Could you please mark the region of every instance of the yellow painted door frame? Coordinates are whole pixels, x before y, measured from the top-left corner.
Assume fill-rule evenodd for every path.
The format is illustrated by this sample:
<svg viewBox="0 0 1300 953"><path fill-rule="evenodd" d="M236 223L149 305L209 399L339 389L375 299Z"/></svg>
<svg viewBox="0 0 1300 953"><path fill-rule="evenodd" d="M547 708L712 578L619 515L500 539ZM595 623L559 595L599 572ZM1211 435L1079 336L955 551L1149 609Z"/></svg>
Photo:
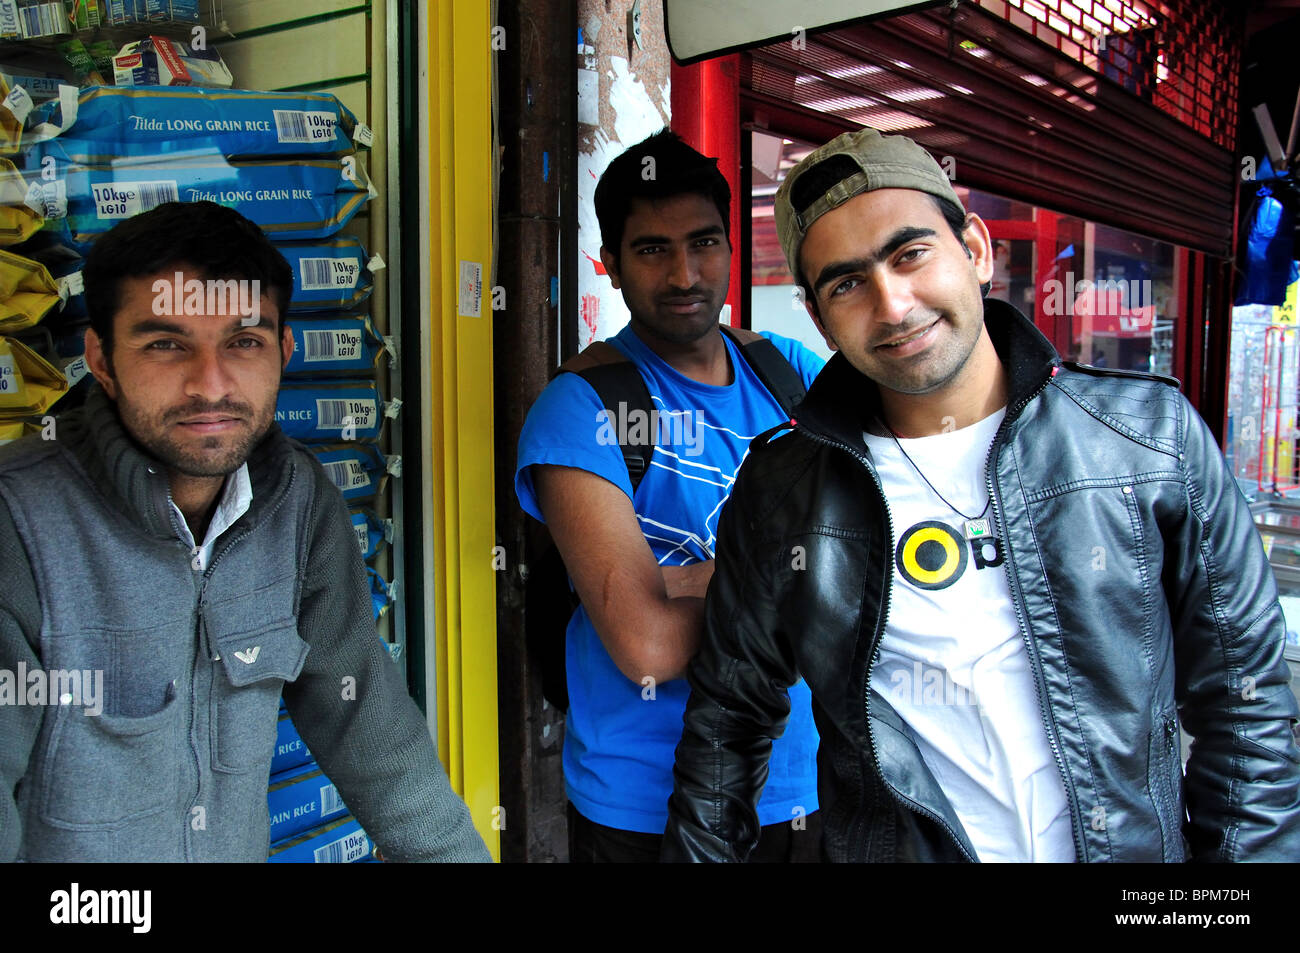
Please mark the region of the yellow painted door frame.
<svg viewBox="0 0 1300 953"><path fill-rule="evenodd" d="M424 264L422 315L427 331L429 381L425 499L431 538L425 546L430 587L429 657L436 667L436 690L430 694L429 716L434 720L439 751L454 789L464 797L493 857L500 860L500 833L505 821L499 801L496 617L493 547L495 543L491 297L493 219L492 74L490 5L482 0L438 0L421 6L426 39L421 56L425 81L422 115L426 205L406 214L419 214L426 247L410 260Z"/></svg>

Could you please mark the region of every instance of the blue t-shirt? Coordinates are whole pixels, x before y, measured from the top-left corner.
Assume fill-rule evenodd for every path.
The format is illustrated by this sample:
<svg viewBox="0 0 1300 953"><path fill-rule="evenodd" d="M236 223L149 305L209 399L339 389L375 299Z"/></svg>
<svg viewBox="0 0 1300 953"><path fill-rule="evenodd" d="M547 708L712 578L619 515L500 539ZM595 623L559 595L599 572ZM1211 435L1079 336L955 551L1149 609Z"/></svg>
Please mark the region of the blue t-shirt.
<svg viewBox="0 0 1300 953"><path fill-rule="evenodd" d="M718 518L752 438L787 419L777 402L761 384L730 338L723 335L734 373L733 383L723 387L702 384L680 374L642 343L629 326L608 341L635 362L646 382L658 419L644 422L628 414L610 419L593 388L577 374L560 374L547 386L529 412L520 437L515 485L522 508L542 521L530 467L536 463L587 469L621 488L632 498L641 530L661 566L685 565L713 558ZM563 759L567 796L584 817L610 828L660 834L666 826L675 750L681 736L689 683L682 678L655 685L653 694L618 671L581 605L568 624L566 658L569 699ZM812 716L810 691L802 679L789 690L792 710L785 732L773 745L768 778L757 808L761 825L777 823L817 810L816 755L819 740ZM650 466L634 494L618 440L619 427L634 435L638 426L649 428L655 444ZM794 340L764 333L797 370L807 386L821 369L823 360Z"/></svg>

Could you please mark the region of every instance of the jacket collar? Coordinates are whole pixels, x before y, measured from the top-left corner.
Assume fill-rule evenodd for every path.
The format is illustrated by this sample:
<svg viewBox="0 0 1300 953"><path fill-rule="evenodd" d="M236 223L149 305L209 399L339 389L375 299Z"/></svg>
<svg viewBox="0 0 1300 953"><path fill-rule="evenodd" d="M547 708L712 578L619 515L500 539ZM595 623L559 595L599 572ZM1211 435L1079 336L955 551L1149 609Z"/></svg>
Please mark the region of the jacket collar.
<svg viewBox="0 0 1300 953"><path fill-rule="evenodd" d="M798 426L865 451L862 431L880 412L880 399L877 385L851 365L842 353L836 353L817 377L794 415ZM1010 304L996 299L984 299L985 326L1008 377L1008 419L1042 388L1060 362L1059 356L1047 338L1022 314Z"/></svg>
<svg viewBox="0 0 1300 953"><path fill-rule="evenodd" d="M92 384L84 405L59 420L59 442L70 451L92 482L119 508L130 515L149 535L162 538L177 538L169 502L169 484L166 467L141 446L124 428L115 404L96 382ZM247 461L253 496L249 511L236 523L248 520L255 524L279 502L288 488L293 469L293 446L274 422L267 434L253 449Z"/></svg>

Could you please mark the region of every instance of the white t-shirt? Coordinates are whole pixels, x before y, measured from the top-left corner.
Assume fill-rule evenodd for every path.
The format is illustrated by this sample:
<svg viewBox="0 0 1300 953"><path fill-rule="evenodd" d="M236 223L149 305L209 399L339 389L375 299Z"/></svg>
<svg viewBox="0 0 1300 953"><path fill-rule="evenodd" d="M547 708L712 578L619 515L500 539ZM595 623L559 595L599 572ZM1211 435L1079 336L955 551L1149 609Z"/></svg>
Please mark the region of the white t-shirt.
<svg viewBox="0 0 1300 953"><path fill-rule="evenodd" d="M893 522L895 572L888 617L877 662L872 670L871 687L886 698L913 730L924 759L952 805L981 861L1075 861L1071 819L1062 779L1051 750L1027 652L1015 613L999 545L995 540L967 541L964 521L922 479L892 438L864 434L883 484ZM985 516L995 536L986 477L987 452L1006 411L1001 410L973 425L959 430L901 442L907 454L939 493L966 516Z"/></svg>

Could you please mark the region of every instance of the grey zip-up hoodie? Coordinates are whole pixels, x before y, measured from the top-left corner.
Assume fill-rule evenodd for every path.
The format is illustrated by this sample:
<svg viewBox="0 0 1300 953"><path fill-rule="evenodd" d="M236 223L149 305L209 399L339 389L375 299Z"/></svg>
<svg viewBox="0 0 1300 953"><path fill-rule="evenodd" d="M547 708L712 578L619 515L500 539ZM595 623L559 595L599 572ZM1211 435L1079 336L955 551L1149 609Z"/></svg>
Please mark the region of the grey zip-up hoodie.
<svg viewBox="0 0 1300 953"><path fill-rule="evenodd" d="M376 635L364 569L344 503L315 458L273 426L247 460L253 491L251 507L218 540L206 571L195 571L172 512L166 471L124 431L113 402L96 386L83 407L58 420L57 440L29 437L0 449L0 673L28 674L22 698L0 699L0 861L264 861L270 836L266 792L281 692L300 735L367 832L389 860L489 861L465 805L451 789L424 722ZM44 704L34 685L52 675ZM95 673L103 673L100 697L92 699Z"/></svg>

